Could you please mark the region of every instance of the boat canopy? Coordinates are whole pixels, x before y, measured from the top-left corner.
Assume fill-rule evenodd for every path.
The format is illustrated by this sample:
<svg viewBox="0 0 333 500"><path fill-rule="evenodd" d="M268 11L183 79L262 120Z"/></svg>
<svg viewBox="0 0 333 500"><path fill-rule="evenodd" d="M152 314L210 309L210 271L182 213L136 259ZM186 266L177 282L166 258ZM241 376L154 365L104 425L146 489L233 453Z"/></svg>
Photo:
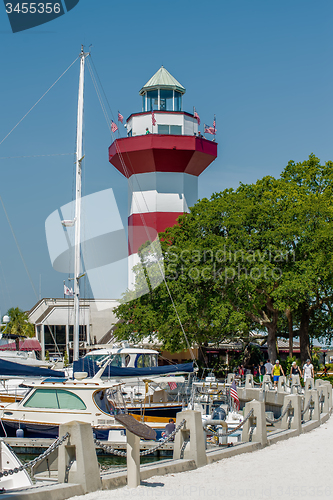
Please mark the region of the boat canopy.
<svg viewBox="0 0 333 500"><path fill-rule="evenodd" d="M105 369L102 376L107 377L131 377L159 375L182 372L191 373L193 372L193 362L187 363L163 366L137 368L119 367L109 364ZM98 372L100 368L92 359L82 358L73 363L73 373L78 372L87 372L89 377L93 377Z"/></svg>
<svg viewBox="0 0 333 500"><path fill-rule="evenodd" d="M41 345L37 339L35 338L30 338L28 339L19 341L19 351L41 351ZM13 342L9 343L0 345L0 350L3 351L9 350L12 351L16 351L17 349L16 342Z"/></svg>
<svg viewBox="0 0 333 500"><path fill-rule="evenodd" d="M37 367L0 359L0 376L4 376L37 377L58 377L65 378L65 373L61 371L52 370L50 369Z"/></svg>

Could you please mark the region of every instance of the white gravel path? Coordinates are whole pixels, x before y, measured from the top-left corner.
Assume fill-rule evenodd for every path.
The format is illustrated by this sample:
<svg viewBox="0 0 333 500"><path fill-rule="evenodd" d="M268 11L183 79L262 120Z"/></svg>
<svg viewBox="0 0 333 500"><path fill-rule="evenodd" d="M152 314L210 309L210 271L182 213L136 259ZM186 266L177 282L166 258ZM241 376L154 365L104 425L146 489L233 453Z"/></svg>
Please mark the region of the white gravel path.
<svg viewBox="0 0 333 500"><path fill-rule="evenodd" d="M257 451L228 458L193 471L163 476L155 476L143 482L138 488L130 489L126 487L109 491L100 491L82 496L72 497L76 500L119 500L137 498L143 499L202 500L264 499L275 500L286 500L298 498L304 500L333 499L333 416L318 428L308 433L278 443Z"/></svg>

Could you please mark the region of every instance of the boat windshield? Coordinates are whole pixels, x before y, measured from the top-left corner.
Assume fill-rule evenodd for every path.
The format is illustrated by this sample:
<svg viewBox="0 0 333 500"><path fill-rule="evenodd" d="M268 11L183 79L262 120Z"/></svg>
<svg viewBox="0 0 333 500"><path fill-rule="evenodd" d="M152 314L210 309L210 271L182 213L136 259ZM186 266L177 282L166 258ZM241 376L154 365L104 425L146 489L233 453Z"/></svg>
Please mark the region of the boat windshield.
<svg viewBox="0 0 333 500"><path fill-rule="evenodd" d="M100 360L106 359L107 354L88 354L84 357L87 359L89 359L95 362L102 361ZM110 362L109 366L113 366L120 367L122 366L122 362L120 354L116 354L112 356L111 364Z"/></svg>
<svg viewBox="0 0 333 500"><path fill-rule="evenodd" d="M100 410L105 413L110 414L110 405L105 395L105 389L97 391L96 391L93 398L96 405L99 409Z"/></svg>
<svg viewBox="0 0 333 500"><path fill-rule="evenodd" d="M139 354L136 359L135 363L135 367L140 368L152 367L156 367L157 365L157 355L155 354Z"/></svg>
<svg viewBox="0 0 333 500"><path fill-rule="evenodd" d="M31 408L55 409L70 410L85 410L86 406L82 400L75 394L67 390L62 389L50 388L36 389L23 405L24 407Z"/></svg>

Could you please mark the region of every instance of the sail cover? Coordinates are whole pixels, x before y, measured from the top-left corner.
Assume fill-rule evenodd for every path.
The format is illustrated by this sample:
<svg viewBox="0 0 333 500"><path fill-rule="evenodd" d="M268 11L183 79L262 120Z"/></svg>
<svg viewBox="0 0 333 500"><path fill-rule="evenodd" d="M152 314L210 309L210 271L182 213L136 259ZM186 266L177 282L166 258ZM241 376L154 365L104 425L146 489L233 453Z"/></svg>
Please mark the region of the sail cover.
<svg viewBox="0 0 333 500"><path fill-rule="evenodd" d="M51 369L35 367L0 359L0 376L4 376L37 377L65 377L65 373L61 371L51 370Z"/></svg>
<svg viewBox="0 0 333 500"><path fill-rule="evenodd" d="M192 373L193 371L193 362L173 365L152 367L136 368L115 367L109 364L105 369L102 376L105 377L141 377L143 376L148 377L154 375L161 375L181 372ZM88 358L82 358L73 363L73 373L78 372L87 372L89 377L93 377L98 372L100 368L94 361Z"/></svg>

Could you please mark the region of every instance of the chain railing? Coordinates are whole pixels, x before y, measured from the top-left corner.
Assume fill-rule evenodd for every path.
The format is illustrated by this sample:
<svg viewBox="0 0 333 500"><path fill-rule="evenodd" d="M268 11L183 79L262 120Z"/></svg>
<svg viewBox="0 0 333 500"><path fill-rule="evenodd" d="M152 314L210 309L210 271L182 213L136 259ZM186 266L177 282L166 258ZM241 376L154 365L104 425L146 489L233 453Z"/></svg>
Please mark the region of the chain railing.
<svg viewBox="0 0 333 500"><path fill-rule="evenodd" d="M323 391L321 391L319 398L320 409L320 413L323 413L324 398Z"/></svg>
<svg viewBox="0 0 333 500"><path fill-rule="evenodd" d="M247 415L241 423L237 426L236 427L229 430L224 434L222 434L227 436L232 434L242 427L248 419L252 416L253 412L253 409L251 409ZM221 437L222 435L212 429L211 429L206 426L204 426L204 430L216 436Z"/></svg>
<svg viewBox="0 0 333 500"><path fill-rule="evenodd" d="M290 400L285 409L279 417L275 419L270 419L270 418L266 416L266 421L272 424L276 423L282 420L282 419L286 414L289 409L292 405L291 401Z"/></svg>
<svg viewBox="0 0 333 500"><path fill-rule="evenodd" d="M153 453L164 446L167 442L172 441L177 432L183 427L186 421L184 418L171 434L166 438L161 441L154 447L148 450L144 450L140 452L140 456L145 456ZM126 457L128 452L117 450L109 445L107 445L100 441L94 438L94 443L99 447L103 449L106 453L111 454L118 456Z"/></svg>
<svg viewBox="0 0 333 500"><path fill-rule="evenodd" d="M0 472L0 478L20 472L27 469L31 468L41 461L46 458L64 442L71 434L67 432L65 435L60 438L57 438L50 446L50 447L37 457L30 461L25 463L20 466L13 469L4 470Z"/></svg>
<svg viewBox="0 0 333 500"><path fill-rule="evenodd" d="M180 459L183 459L184 457L185 449L187 445L190 441L190 439L186 439L188 440L184 440L184 441L181 448L180 453Z"/></svg>
<svg viewBox="0 0 333 500"><path fill-rule="evenodd" d="M311 396L307 404L307 405L301 412L301 413L302 418L304 414L308 411L310 407L313 402L313 400Z"/></svg>
<svg viewBox="0 0 333 500"><path fill-rule="evenodd" d="M162 441L157 445L149 450L142 450L144 451L140 452L140 456L145 456L155 452L165 444L170 441L172 441L177 432L185 425L186 421L184 418L171 434Z"/></svg>

